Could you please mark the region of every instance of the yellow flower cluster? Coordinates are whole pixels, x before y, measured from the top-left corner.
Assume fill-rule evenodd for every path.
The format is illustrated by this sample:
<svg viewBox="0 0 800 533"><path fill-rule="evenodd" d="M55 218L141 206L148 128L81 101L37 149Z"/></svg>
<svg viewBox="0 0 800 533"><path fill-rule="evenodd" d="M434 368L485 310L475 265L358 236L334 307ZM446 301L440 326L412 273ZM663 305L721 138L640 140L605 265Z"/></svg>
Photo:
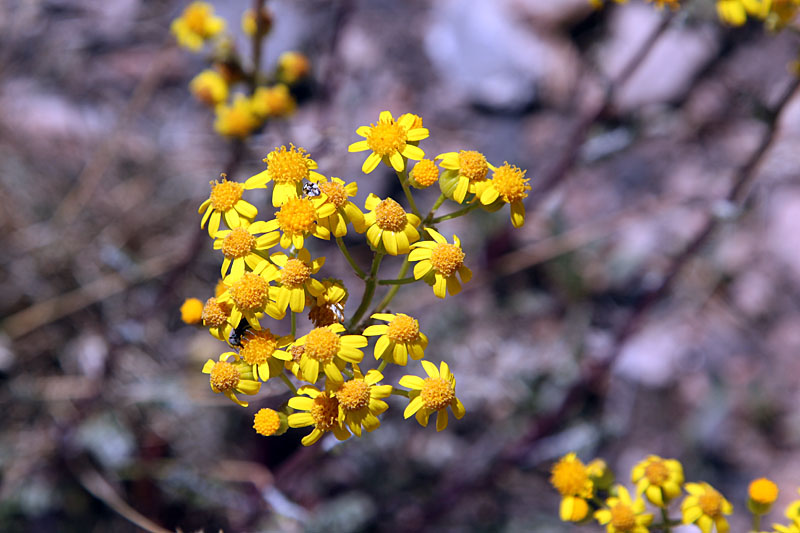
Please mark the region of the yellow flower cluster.
<svg viewBox="0 0 800 533"><path fill-rule="evenodd" d="M434 414L437 432L448 426L450 411L459 420L466 412L456 393L456 379L446 361L436 364L425 359L428 339L416 317L383 311L401 286L421 280L430 285L438 298L456 295L472 275L458 236L448 240L431 226L481 208L492 211L510 203L515 226L525 221L521 201L530 187L524 171L508 164L493 168L479 152L455 152L437 158L454 180L467 179L451 213L437 217L435 212L451 197L444 188L426 217L419 213L411 188L407 158L420 159L414 169L416 187L425 188L436 182L440 171L434 160L426 160L418 142L429 137L420 117L405 113L396 122L388 111L381 113L378 125L358 129L370 154L363 170L370 173L382 160L397 173L408 208L395 199L368 194L363 211L355 202L359 184L321 174L317 163L301 146L278 146L263 159L267 168L239 183L224 176L212 183L209 197L200 205L201 227L206 227L215 249L221 253L220 282L206 303L190 299L180 310L186 323L202 322L216 338L228 344L225 352L204 364L212 390L243 406L249 405L239 395L256 395L264 381L282 381L295 395L278 410L262 409L256 413L253 428L261 435L278 435L290 428L312 428L301 442L310 446L328 433L341 440L378 428L390 394L407 398L404 417L413 417L424 427ZM320 277L327 260L314 252L314 242L332 239L365 287L361 303L346 322L344 314L349 292L340 280ZM364 239L373 252L372 268L362 269L352 257L343 239L349 232ZM423 375L407 374L400 378L397 386L384 383L383 369L389 364L405 367L410 360L421 361ZM258 220L259 209L244 198L247 191L270 188L267 220ZM379 279L381 261L386 255L400 256L404 261L397 279ZM374 337L373 353L377 368L365 369L364 351ZM298 335L298 315L307 312L310 325ZM372 298L382 286L389 286L381 303L373 306ZM480 180L471 180L477 166L486 170ZM413 261L413 276L405 277Z"/></svg>
<svg viewBox="0 0 800 533"><path fill-rule="evenodd" d="M288 51L281 54L273 71L268 74L260 72L257 64L247 68L235 47L233 38L225 33L226 24L224 20L214 15L213 7L205 2L192 2L172 24L171 29L179 45L192 51L200 52L206 43L212 44L212 67L202 71L190 81L189 89L196 99L214 110L215 114L214 128L221 136L243 139L251 135L262 127L267 120L287 117L293 114L297 106L296 98L293 94L294 88L307 80L311 72L311 66L307 57L296 51ZM245 11L242 18L242 31L258 43L268 35L272 26L272 16L265 7L257 17L252 10ZM247 92L235 91L238 84L248 87Z"/></svg>
<svg viewBox="0 0 800 533"><path fill-rule="evenodd" d="M682 524L693 524L703 533L726 533L731 529L727 518L733 511L733 506L720 492L706 482L685 482L683 468L679 461L650 455L634 466L631 472L632 493L623 484L614 484L615 476L604 461L598 458L586 465L572 451L563 457L552 467L550 482L561 495L560 517L563 521L586 524L594 520L606 528L607 533L647 533L651 531L670 531L672 527ZM747 507L753 516L752 533L800 533L800 499L791 502L785 512L789 524L774 524L769 531L760 530L761 518L769 513L779 494L778 486L770 479L760 478L751 482L748 489ZM679 518L670 518L671 504L681 498ZM659 511L657 515L647 511L647 502Z"/></svg>

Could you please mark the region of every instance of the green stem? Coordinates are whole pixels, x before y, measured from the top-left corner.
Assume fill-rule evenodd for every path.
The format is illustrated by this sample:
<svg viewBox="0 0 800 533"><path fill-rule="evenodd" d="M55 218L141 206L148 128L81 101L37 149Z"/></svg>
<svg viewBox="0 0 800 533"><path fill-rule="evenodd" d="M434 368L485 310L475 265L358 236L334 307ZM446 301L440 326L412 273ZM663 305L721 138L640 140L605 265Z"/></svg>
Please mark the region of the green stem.
<svg viewBox="0 0 800 533"><path fill-rule="evenodd" d="M432 218L429 223L433 224L447 220L453 219L463 215L475 209L480 206L480 202L476 202L466 207L456 211L439 217Z"/></svg>
<svg viewBox="0 0 800 533"><path fill-rule="evenodd" d="M364 280L366 277L366 275L362 269L357 265L346 247L345 243L341 237L336 237L336 241L339 248L341 252L356 274L360 279Z"/></svg>
<svg viewBox="0 0 800 533"><path fill-rule="evenodd" d="M283 372L279 375L284 382L295 395L297 393L297 389L295 386Z"/></svg>
<svg viewBox="0 0 800 533"><path fill-rule="evenodd" d="M377 368L378 372L382 372L385 368L387 366L388 362L386 359L382 359L381 362Z"/></svg>
<svg viewBox="0 0 800 533"><path fill-rule="evenodd" d="M349 321L348 331L352 332L361 319L371 303L377 284L377 275L381 261L385 253L379 251L375 253L370 273L368 278L366 278L366 284L361 303Z"/></svg>
<svg viewBox="0 0 800 533"><path fill-rule="evenodd" d="M446 199L445 195L442 192L438 198L425 218L422 224L427 224L431 222L436 211L443 204Z"/></svg>
<svg viewBox="0 0 800 533"><path fill-rule="evenodd" d="M412 211L421 221L422 219L421 214L417 207L409 186L408 182L407 173L407 169L402 172L397 172L397 175L409 204Z"/></svg>
<svg viewBox="0 0 800 533"><path fill-rule="evenodd" d="M660 509L663 523L663 532L665 533L669 533L671 532L671 528L670 526L671 522L668 516L666 508L663 507Z"/></svg>
<svg viewBox="0 0 800 533"><path fill-rule="evenodd" d="M413 277L406 277L408 278L379 280L378 283L380 285L403 285L412 283L418 280Z"/></svg>
<svg viewBox="0 0 800 533"><path fill-rule="evenodd" d="M760 531L761 518L761 514L754 514L753 517L753 531L756 532Z"/></svg>
<svg viewBox="0 0 800 533"><path fill-rule="evenodd" d="M405 390L393 388L391 395L392 394L393 395L402 396L408 398L409 396L409 392Z"/></svg>
<svg viewBox="0 0 800 533"><path fill-rule="evenodd" d="M260 14L262 8L265 0L254 0L253 6L256 23L256 30L252 38L252 49L253 69L250 76L249 82L250 94L254 94L258 85L260 70L261 59L263 51L263 43L265 35L262 26L262 22Z"/></svg>
<svg viewBox="0 0 800 533"><path fill-rule="evenodd" d="M375 308L371 314L378 313L384 310L390 303L399 290L401 285L397 284L398 285L393 285L389 291L381 301ZM398 274L397 279L403 279L407 274L410 263L408 254L406 254L405 259Z"/></svg>

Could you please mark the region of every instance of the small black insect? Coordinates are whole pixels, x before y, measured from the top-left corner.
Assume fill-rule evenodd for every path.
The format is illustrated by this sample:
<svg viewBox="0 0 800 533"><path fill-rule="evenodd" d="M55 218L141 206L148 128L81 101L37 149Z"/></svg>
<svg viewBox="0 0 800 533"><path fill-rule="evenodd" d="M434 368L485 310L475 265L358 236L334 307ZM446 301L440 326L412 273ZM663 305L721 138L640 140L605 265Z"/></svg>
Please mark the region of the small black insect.
<svg viewBox="0 0 800 533"><path fill-rule="evenodd" d="M247 331L250 327L250 325L246 319L242 319L239 323L236 328L233 329L229 335L228 343L232 346L242 347L241 342L242 338Z"/></svg>
<svg viewBox="0 0 800 533"><path fill-rule="evenodd" d="M312 182L308 182L303 185L303 190L304 196L309 197L316 197L320 195L321 191L318 185Z"/></svg>

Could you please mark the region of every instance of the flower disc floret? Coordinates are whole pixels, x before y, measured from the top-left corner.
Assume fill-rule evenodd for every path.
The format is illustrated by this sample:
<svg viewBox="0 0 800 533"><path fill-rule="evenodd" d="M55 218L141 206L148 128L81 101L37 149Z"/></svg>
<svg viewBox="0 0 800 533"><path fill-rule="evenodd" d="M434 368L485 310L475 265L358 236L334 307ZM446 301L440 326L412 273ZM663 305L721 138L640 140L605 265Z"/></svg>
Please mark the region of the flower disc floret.
<svg viewBox="0 0 800 533"><path fill-rule="evenodd" d="M254 379L251 367L239 359L235 352L227 352L219 356L219 360L208 359L203 367L202 372L209 375L210 387L214 393L222 393L240 406L245 407L249 404L238 399L235 393L254 395L258 393L261 384Z"/></svg>
<svg viewBox="0 0 800 533"><path fill-rule="evenodd" d="M460 174L468 179L472 183L485 180L489 169L487 161L484 155L479 152L470 150L469 151L461 150L458 155Z"/></svg>
<svg viewBox="0 0 800 533"><path fill-rule="evenodd" d="M439 432L447 427L448 421L447 406L451 409L454 415L458 420L465 415L465 408L455 394L456 381L447 364L443 361L438 369L433 363L423 360L422 365L428 377L424 379L418 376L408 375L402 377L399 384L410 389L409 394L410 401L404 412L404 417L408 418L413 415L423 427L427 425L430 414L437 413L436 428Z"/></svg>
<svg viewBox="0 0 800 533"><path fill-rule="evenodd" d="M708 491L698 497L698 504L704 514L714 517L720 514L722 502L722 496L716 491Z"/></svg>
<svg viewBox="0 0 800 533"><path fill-rule="evenodd" d="M213 297L208 299L204 305L202 313L202 318L204 326L217 327L222 325L227 322L229 315L228 309L220 303Z"/></svg>
<svg viewBox="0 0 800 533"><path fill-rule="evenodd" d="M337 209L343 207L348 200L348 194L342 181L322 181L318 185L322 193L324 193L328 198L328 202L334 205Z"/></svg>
<svg viewBox="0 0 800 533"><path fill-rule="evenodd" d="M756 502L762 504L771 504L776 501L779 493L778 486L770 480L765 478L760 478L750 483L748 490L749 497Z"/></svg>
<svg viewBox="0 0 800 533"><path fill-rule="evenodd" d="M424 384L420 394L423 404L427 409L436 410L442 409L451 403L455 398L455 392L451 387L449 382L440 377L436 378L431 377L424 379Z"/></svg>
<svg viewBox="0 0 800 533"><path fill-rule="evenodd" d="M510 203L524 199L528 196L527 191L531 189L528 183L530 179L525 178L526 170L522 170L515 166L506 163L495 170L492 180L492 184L506 203Z"/></svg>
<svg viewBox="0 0 800 533"><path fill-rule="evenodd" d="M275 215L278 221L280 229L286 234L297 234L308 233L313 231L315 223L317 219L316 209L312 201L306 198L290 198Z"/></svg>
<svg viewBox="0 0 800 533"><path fill-rule="evenodd" d="M414 341L418 339L420 331L418 321L408 315L398 314L388 325L386 333L390 340L397 342L406 343Z"/></svg>
<svg viewBox="0 0 800 533"><path fill-rule="evenodd" d="M267 281L261 277L251 272L245 272L229 289L231 298L239 309L244 312L258 310L266 305L269 295L269 285Z"/></svg>
<svg viewBox="0 0 800 533"><path fill-rule="evenodd" d="M284 285L290 288L297 288L303 285L310 277L312 272L312 268L302 261L295 258L290 258L286 263L282 270L280 272L280 282Z"/></svg>
<svg viewBox="0 0 800 533"><path fill-rule="evenodd" d="M417 188L424 189L434 184L437 180L439 176L439 169L433 160L427 159L421 159L410 172L410 183Z"/></svg>
<svg viewBox="0 0 800 533"><path fill-rule="evenodd" d="M362 165L362 171L367 174L373 171L381 161L401 173L405 170L405 158L419 160L424 157L424 152L417 146L416 142L428 137L428 130L421 126L421 119L415 115L403 114L396 122L389 111L382 111L379 117L378 123L360 127L356 130L357 134L366 139L352 144L347 148L351 152L357 152L369 150L372 152Z"/></svg>
<svg viewBox="0 0 800 533"><path fill-rule="evenodd" d="M463 262L465 255L459 246L453 244L441 243L434 248L431 253L431 263L435 271L446 277L450 277L455 273L463 266Z"/></svg>
<svg viewBox="0 0 800 533"><path fill-rule="evenodd" d="M680 463L673 459L663 459L654 455L650 455L634 467L631 474L631 479L635 483L638 495L644 493L650 502L660 507L665 507L668 502L681 494L684 481L683 469Z"/></svg>
<svg viewBox="0 0 800 533"><path fill-rule="evenodd" d="M359 409L368 406L370 398L370 385L363 380L356 379L347 381L337 390L336 395L343 409L351 411Z"/></svg>
<svg viewBox="0 0 800 533"><path fill-rule="evenodd" d="M240 183L226 180L224 173L221 181L210 181L212 188L209 198L200 205L198 212L203 215L200 224L202 229L208 222L208 232L211 237L215 237L218 231L223 217L229 228L237 228L243 225L247 226L257 214L257 208L241 198L246 185Z"/></svg>
<svg viewBox="0 0 800 533"><path fill-rule="evenodd" d="M598 509L594 514L599 523L606 526L607 533L648 533L650 525L653 519L653 515L645 512L646 508L644 501L639 497L633 500L625 486L617 485L616 490L616 496L609 497L606 501L607 508ZM570 499L565 496L565 500Z"/></svg>
<svg viewBox="0 0 800 533"><path fill-rule="evenodd" d="M403 230L407 223L406 213L400 204L391 198L387 198L380 202L375 209L376 223L380 229L388 231L399 232Z"/></svg>
<svg viewBox="0 0 800 533"><path fill-rule="evenodd" d="M370 318L386 321L388 324L371 325L363 331L365 336L380 336L374 346L374 355L376 359L382 358L388 362L402 366L406 366L409 353L413 359L417 360L424 357L424 351L428 343L427 337L420 331L419 322L414 318L404 314L394 314L375 313Z"/></svg>
<svg viewBox="0 0 800 533"><path fill-rule="evenodd" d="M733 507L717 490L707 483L686 483L685 488L689 495L682 501L681 508L683 514L682 521L686 524L696 524L703 533L709 533L713 527L719 532L725 532L729 530L729 524L724 516L732 513Z"/></svg>
<svg viewBox="0 0 800 533"><path fill-rule="evenodd" d="M409 260L418 261L414 269L414 278L423 279L433 287L434 294L440 298L445 298L447 294L454 295L461 291L461 282L467 283L472 277L472 271L464 265L465 255L461 248L459 239L454 234L454 243L448 243L444 237L433 229L426 228L433 241L421 241L412 245L413 249L409 256Z"/></svg>
<svg viewBox="0 0 800 533"><path fill-rule="evenodd" d="M550 482L559 493L563 496L579 496L584 498L588 498L592 496L592 486L587 469L583 462L577 458L576 453L569 453L558 461L552 468L551 473Z"/></svg>
<svg viewBox="0 0 800 533"><path fill-rule="evenodd" d="M297 198L301 182L305 179L316 182L323 176L314 170L318 168L316 161L311 159L304 149L290 144L289 148L283 146L276 148L263 160L267 165L267 169L248 179L245 183L247 188L264 188L268 182L273 181L275 185L272 196L273 207L278 207L284 204L289 198Z"/></svg>
<svg viewBox="0 0 800 533"><path fill-rule="evenodd" d="M337 439L342 440L349 438L350 434L342 425L340 417L339 401L331 391L322 391L312 386L304 386L297 390L298 395L289 400L289 407L297 411L288 417L288 423L290 427L297 428L309 426L313 426L313 430L301 440L304 446L308 446L315 443L327 432L333 432Z"/></svg>
<svg viewBox="0 0 800 533"><path fill-rule="evenodd" d="M311 331L306 338L305 349L305 355L322 363L327 363L331 362L340 349L340 337L327 327L319 327Z"/></svg>
<svg viewBox="0 0 800 533"><path fill-rule="evenodd" d="M371 124L369 132L366 139L367 144L370 149L381 157L385 157L401 149L405 144L407 140L407 132L401 125L391 120L379 120L377 124Z"/></svg>
<svg viewBox="0 0 800 533"><path fill-rule="evenodd" d="M225 257L229 259L233 259L248 256L256 245L256 238L248 232L245 228L239 227L232 230L227 234L223 240L221 249Z"/></svg>
<svg viewBox="0 0 800 533"><path fill-rule="evenodd" d="M610 524L617 529L621 531L630 531L636 526L635 514L631 507L621 503L617 503L616 505L610 508L611 516Z"/></svg>
<svg viewBox="0 0 800 533"><path fill-rule="evenodd" d="M275 352L278 346L278 339L268 328L260 331L250 333L250 334L242 339L242 345L239 353L245 362L252 365L259 365L267 362Z"/></svg>
<svg viewBox="0 0 800 533"><path fill-rule="evenodd" d="M233 390L238 385L240 378L240 374L237 368L231 363L224 361L219 361L212 367L210 374L210 383L213 389L217 392L225 392Z"/></svg>
<svg viewBox="0 0 800 533"><path fill-rule="evenodd" d="M241 199L244 188L244 185L240 183L226 180L221 181L211 181L212 189L210 196L211 204L214 210L221 211L226 211L234 208L237 202Z"/></svg>
<svg viewBox="0 0 800 533"><path fill-rule="evenodd" d="M264 436L271 436L277 433L281 427L281 419L278 413L274 410L266 408L262 408L255 414L253 426L257 433Z"/></svg>
<svg viewBox="0 0 800 533"><path fill-rule="evenodd" d="M338 399L334 397L318 396L314 401L314 405L310 412L316 427L323 431L331 431L338 423Z"/></svg>

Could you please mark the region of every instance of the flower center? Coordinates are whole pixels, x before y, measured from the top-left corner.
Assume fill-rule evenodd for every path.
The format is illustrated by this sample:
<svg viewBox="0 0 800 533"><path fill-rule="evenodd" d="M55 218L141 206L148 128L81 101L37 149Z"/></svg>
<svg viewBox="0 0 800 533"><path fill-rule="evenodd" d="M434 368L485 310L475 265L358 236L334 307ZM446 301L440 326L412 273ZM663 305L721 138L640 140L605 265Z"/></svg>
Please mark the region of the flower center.
<svg viewBox="0 0 800 533"><path fill-rule="evenodd" d="M272 151L264 160L267 164L268 175L277 183L284 184L296 184L309 177L309 166L310 160L308 155L303 148L297 148L292 144L288 150L285 145Z"/></svg>
<svg viewBox="0 0 800 533"><path fill-rule="evenodd" d="M277 412L271 409L265 408L261 408L256 414L254 418L254 424L253 426L257 433L266 436L270 436L277 432L281 424L279 416Z"/></svg>
<svg viewBox="0 0 800 533"><path fill-rule="evenodd" d="M479 152L475 151L461 151L459 154L459 171L461 176L467 177L471 183L482 181L486 178L489 168L485 156Z"/></svg>
<svg viewBox="0 0 800 533"><path fill-rule="evenodd" d="M340 339L338 335L326 327L318 327L311 331L306 338L305 349L305 353L310 357L322 363L329 363L339 351L340 345Z"/></svg>
<svg viewBox="0 0 800 533"><path fill-rule="evenodd" d="M752 482L749 487L749 497L756 502L763 504L770 504L776 501L778 494L778 488L776 484L768 479L764 478L760 478Z"/></svg>
<svg viewBox="0 0 800 533"><path fill-rule="evenodd" d="M224 212L232 209L241 198L244 188L243 184L223 179L222 182L215 181L211 182L212 188L210 196L211 203L214 210Z"/></svg>
<svg viewBox="0 0 800 533"><path fill-rule="evenodd" d="M244 257L251 253L256 244L256 240L254 236L249 233L245 228L233 228L223 240L221 249L226 258L231 259Z"/></svg>
<svg viewBox="0 0 800 533"><path fill-rule="evenodd" d="M228 310L219 303L215 297L212 297L207 300L203 308L202 315L203 324L212 327L217 327L223 325L227 320L229 316Z"/></svg>
<svg viewBox="0 0 800 533"><path fill-rule="evenodd" d="M394 199L388 198L378 204L375 209L376 223L380 229L390 231L397 232L401 231L405 228L407 221L406 212Z"/></svg>
<svg viewBox="0 0 800 533"><path fill-rule="evenodd" d="M275 215L281 230L286 234L310 233L317 218L315 206L311 200L306 198L289 198Z"/></svg>
<svg viewBox="0 0 800 533"><path fill-rule="evenodd" d="M200 35L204 35L207 16L207 10L206 6L200 5L190 4L186 9L184 13L184 19L187 26L193 33Z"/></svg>
<svg viewBox="0 0 800 533"><path fill-rule="evenodd" d="M293 258L288 260L281 272L281 283L285 286L292 289L300 287L309 279L312 272L311 268L302 261L298 259Z"/></svg>
<svg viewBox="0 0 800 533"><path fill-rule="evenodd" d="M659 486L668 480L669 476L669 471L663 462L657 461L649 464L645 470L645 476L651 484Z"/></svg>
<svg viewBox="0 0 800 533"><path fill-rule="evenodd" d="M463 266L464 253L459 246L452 244L442 243L432 250L431 257L431 262L435 270L443 276L448 277L452 276L457 270Z"/></svg>
<svg viewBox="0 0 800 533"><path fill-rule="evenodd" d="M344 186L340 183L332 181L328 182L322 182L318 184L321 191L328 197L328 201L337 208L342 207L347 202L348 196Z"/></svg>
<svg viewBox="0 0 800 533"><path fill-rule="evenodd" d="M416 164L411 172L411 175L414 181L423 188L427 187L435 183L439 175L439 169L433 161L429 159L422 159Z"/></svg>
<svg viewBox="0 0 800 533"><path fill-rule="evenodd" d="M354 411L368 406L370 398L370 391L371 387L364 380L356 379L345 382L337 392L336 395L341 406L348 411Z"/></svg>
<svg viewBox="0 0 800 533"><path fill-rule="evenodd" d="M422 401L426 408L433 410L439 410L444 408L452 402L455 398L455 393L449 382L443 378L437 378L427 377L420 394Z"/></svg>
<svg viewBox="0 0 800 533"><path fill-rule="evenodd" d="M293 362L299 363L302 356L305 352L305 346L300 345L298 346L292 346L289 352L292 357Z"/></svg>
<svg viewBox="0 0 800 533"><path fill-rule="evenodd" d="M619 531L630 531L635 528L636 524L635 514L630 506L620 503L618 503L610 509L611 515L611 519L610 524Z"/></svg>
<svg viewBox="0 0 800 533"><path fill-rule="evenodd" d="M246 363L253 365L266 363L277 348L277 339L268 328L257 332L248 332L248 335L242 339L240 353Z"/></svg>
<svg viewBox="0 0 800 533"><path fill-rule="evenodd" d="M239 384L240 375L239 370L231 363L223 361L216 362L210 373L210 382L216 391L225 392L233 389Z"/></svg>
<svg viewBox="0 0 800 533"><path fill-rule="evenodd" d="M314 399L314 404L311 409L310 413L314 421L315 427L323 431L330 431L335 427L338 421L338 401L336 397L332 397L324 394L321 394Z"/></svg>
<svg viewBox="0 0 800 533"><path fill-rule="evenodd" d="M562 459L554 466L552 471L551 482L556 489L564 496L569 496L584 495L589 478L586 468L578 459Z"/></svg>
<svg viewBox="0 0 800 533"><path fill-rule="evenodd" d="M417 340L419 336L419 323L413 318L403 314L399 314L388 324L387 335L393 342L406 343Z"/></svg>
<svg viewBox="0 0 800 533"><path fill-rule="evenodd" d="M269 291L269 285L267 281L261 277L251 272L245 272L242 277L233 284L229 289L231 297L238 308L243 311L255 311L264 306L268 297Z"/></svg>
<svg viewBox="0 0 800 533"><path fill-rule="evenodd" d="M405 145L407 138L407 133L404 128L392 120L393 121L379 121L377 125L372 124L368 135L366 139L367 144L371 150L382 157L388 156L398 151Z"/></svg>
<svg viewBox="0 0 800 533"><path fill-rule="evenodd" d="M507 203L518 201L527 197L527 191L531 189L528 178L524 178L526 171L522 170L515 166L510 165L506 162L504 165L496 169L492 181L493 185Z"/></svg>
<svg viewBox="0 0 800 533"><path fill-rule="evenodd" d="M698 503L704 514L713 517L719 515L721 510L722 499L720 495L716 490L709 489L698 498Z"/></svg>
<svg viewBox="0 0 800 533"><path fill-rule="evenodd" d="M225 119L224 129L230 134L235 135L246 136L254 127L255 120L253 115L248 108L235 105L229 109Z"/></svg>

